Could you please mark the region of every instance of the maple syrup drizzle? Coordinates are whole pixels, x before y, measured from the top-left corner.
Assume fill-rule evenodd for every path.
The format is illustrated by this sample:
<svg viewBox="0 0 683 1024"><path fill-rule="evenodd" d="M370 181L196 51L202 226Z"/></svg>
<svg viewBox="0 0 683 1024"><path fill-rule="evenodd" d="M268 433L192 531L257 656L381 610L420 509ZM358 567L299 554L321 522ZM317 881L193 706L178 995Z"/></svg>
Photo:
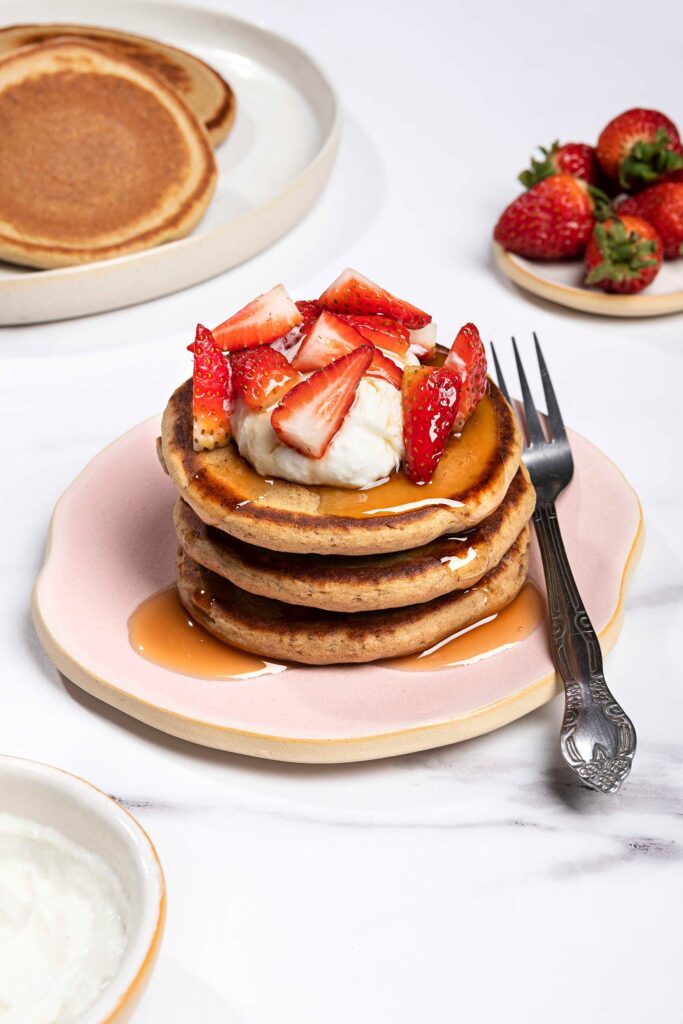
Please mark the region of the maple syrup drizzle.
<svg viewBox="0 0 683 1024"><path fill-rule="evenodd" d="M131 615L128 623L130 643L136 652L148 660L170 670L199 678L221 680L254 678L284 671L288 666L269 661L226 644L214 637L187 612L180 601L175 587L171 586L147 598ZM502 611L459 632L423 652L379 662L382 666L403 671L433 671L463 664L469 664L498 653L520 642L533 633L545 617L545 601L535 586L528 581L514 600Z"/></svg>
<svg viewBox="0 0 683 1024"><path fill-rule="evenodd" d="M342 517L363 518L367 516L390 515L430 505L460 507L463 503L456 499L476 485L498 450L497 414L494 404L487 394L466 424L460 437L451 440L430 482L423 485L412 483L401 470L374 485L361 489L350 489L327 486L306 486L305 490L312 504L306 511ZM243 459L231 461L229 487L242 496L237 507L261 501L272 503L272 481L262 477ZM220 456L214 458L213 472L221 475Z"/></svg>
<svg viewBox="0 0 683 1024"><path fill-rule="evenodd" d="M432 671L474 662L496 654L515 645L532 634L545 618L545 600L533 583L527 582L512 602L498 613L483 619L424 651L398 658L384 660L381 665L403 671Z"/></svg>
<svg viewBox="0 0 683 1024"><path fill-rule="evenodd" d="M220 680L253 678L284 671L285 665L270 662L250 653L230 646L214 637L186 611L179 599L175 586L170 586L143 601L128 619L129 640L134 650L144 658L167 669L194 677Z"/></svg>

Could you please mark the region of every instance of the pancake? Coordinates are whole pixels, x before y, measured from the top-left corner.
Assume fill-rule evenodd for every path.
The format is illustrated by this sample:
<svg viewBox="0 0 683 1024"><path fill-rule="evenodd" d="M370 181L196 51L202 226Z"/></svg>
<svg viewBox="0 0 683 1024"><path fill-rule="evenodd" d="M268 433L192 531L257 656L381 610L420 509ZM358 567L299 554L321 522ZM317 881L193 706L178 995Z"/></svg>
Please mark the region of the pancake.
<svg viewBox="0 0 683 1024"><path fill-rule="evenodd" d="M106 47L120 56L136 62L165 79L182 97L204 126L213 145L217 145L227 136L235 117L236 101L233 90L215 70L192 54L152 39L111 29L82 25L60 24L12 25L0 30L0 55L28 45L36 45L61 36L77 37Z"/></svg>
<svg viewBox="0 0 683 1024"><path fill-rule="evenodd" d="M192 444L192 380L181 385L170 399L163 416L161 450L166 469L183 498L203 521L249 544L270 550L351 556L381 554L419 547L448 532L458 533L476 526L499 507L520 464L522 441L514 414L493 382L459 438L451 438L430 485L412 485L401 471L385 483L365 491L301 485L274 478L264 481L240 455L234 442L223 448L195 454Z"/></svg>
<svg viewBox="0 0 683 1024"><path fill-rule="evenodd" d="M526 469L521 465L502 503L494 513L465 535L447 535L419 548L385 555L356 557L309 555L295 555L253 547L204 524L183 499L178 499L173 513L179 543L194 561L251 593L293 604L342 612L355 612L405 606L425 602L452 591L470 587L496 566L530 519L535 503L535 493Z"/></svg>
<svg viewBox="0 0 683 1024"><path fill-rule="evenodd" d="M206 133L180 96L162 79L141 67L92 44L64 39L11 52L0 59L0 259L47 269L115 257L187 235L203 214L215 188L216 164Z"/></svg>
<svg viewBox="0 0 683 1024"><path fill-rule="evenodd" d="M326 611L293 605L248 593L196 563L180 548L177 564L177 585L181 601L193 617L221 640L267 658L318 665L351 662L357 663L404 655L424 650L484 617L495 614L512 601L526 580L528 568L529 526L525 526L518 538L496 567L477 584L468 590L456 591L428 602L407 607L352 614Z"/></svg>

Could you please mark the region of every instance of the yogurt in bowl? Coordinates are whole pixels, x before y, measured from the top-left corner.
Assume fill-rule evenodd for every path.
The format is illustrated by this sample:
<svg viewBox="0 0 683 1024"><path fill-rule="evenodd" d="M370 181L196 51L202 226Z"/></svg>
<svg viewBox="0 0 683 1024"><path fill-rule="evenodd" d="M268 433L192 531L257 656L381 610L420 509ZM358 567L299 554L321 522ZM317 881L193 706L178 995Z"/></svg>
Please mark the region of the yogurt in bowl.
<svg viewBox="0 0 683 1024"><path fill-rule="evenodd" d="M152 843L134 819L121 807L86 782L52 767L0 756L0 1017L0 1024L99 1024L127 1019L141 993L158 949L164 920L165 896L163 876Z"/></svg>

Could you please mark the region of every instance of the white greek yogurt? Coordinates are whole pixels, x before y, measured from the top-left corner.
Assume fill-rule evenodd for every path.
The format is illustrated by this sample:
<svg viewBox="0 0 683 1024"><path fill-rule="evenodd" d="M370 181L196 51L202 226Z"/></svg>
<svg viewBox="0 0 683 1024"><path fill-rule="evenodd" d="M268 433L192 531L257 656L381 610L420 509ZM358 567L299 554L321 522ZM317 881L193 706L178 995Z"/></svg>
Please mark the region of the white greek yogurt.
<svg viewBox="0 0 683 1024"><path fill-rule="evenodd" d="M240 453L262 477L274 476L294 482L310 485L330 485L357 489L369 486L387 477L399 467L404 454L401 392L387 381L365 376L360 383L353 403L344 421L321 459L312 459L281 443L271 425L272 407L259 411L251 410L242 399L238 399L232 417L232 429ZM386 356L402 367L419 363L418 357L409 351L403 359L394 353L384 352ZM297 350L297 345L284 352L291 363Z"/></svg>
<svg viewBox="0 0 683 1024"><path fill-rule="evenodd" d="M129 910L126 895L116 874L101 858L80 846L56 830L14 815L0 812L0 1024L73 1024L95 1001L119 968L126 947Z"/></svg>

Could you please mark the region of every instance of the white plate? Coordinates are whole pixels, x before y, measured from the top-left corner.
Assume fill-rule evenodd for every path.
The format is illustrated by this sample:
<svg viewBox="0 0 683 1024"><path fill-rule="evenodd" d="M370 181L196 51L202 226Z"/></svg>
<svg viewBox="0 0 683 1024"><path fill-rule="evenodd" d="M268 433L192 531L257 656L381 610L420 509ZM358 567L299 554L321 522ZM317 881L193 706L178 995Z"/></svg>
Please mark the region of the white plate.
<svg viewBox="0 0 683 1024"><path fill-rule="evenodd" d="M339 106L332 87L314 61L296 45L268 31L222 13L149 0L60 0L58 7L50 0L9 0L1 5L4 24L55 21L100 25L151 36L197 54L227 79L237 95L237 119L227 139L216 151L219 173L216 193L203 220L189 237L145 251L80 267L40 271L0 264L0 325L50 321L95 313L144 301L193 285L240 263L271 244L299 221L318 197L330 173L336 152L340 128Z"/></svg>
<svg viewBox="0 0 683 1024"><path fill-rule="evenodd" d="M571 308L586 312L619 317L642 317L666 315L683 311L683 259L665 261L659 273L650 286L641 293L633 295L611 295L596 289L587 288L582 284L583 270L583 260L561 261L532 261L506 251L498 244L494 242L494 253L497 264L503 273L520 287L547 300Z"/></svg>

